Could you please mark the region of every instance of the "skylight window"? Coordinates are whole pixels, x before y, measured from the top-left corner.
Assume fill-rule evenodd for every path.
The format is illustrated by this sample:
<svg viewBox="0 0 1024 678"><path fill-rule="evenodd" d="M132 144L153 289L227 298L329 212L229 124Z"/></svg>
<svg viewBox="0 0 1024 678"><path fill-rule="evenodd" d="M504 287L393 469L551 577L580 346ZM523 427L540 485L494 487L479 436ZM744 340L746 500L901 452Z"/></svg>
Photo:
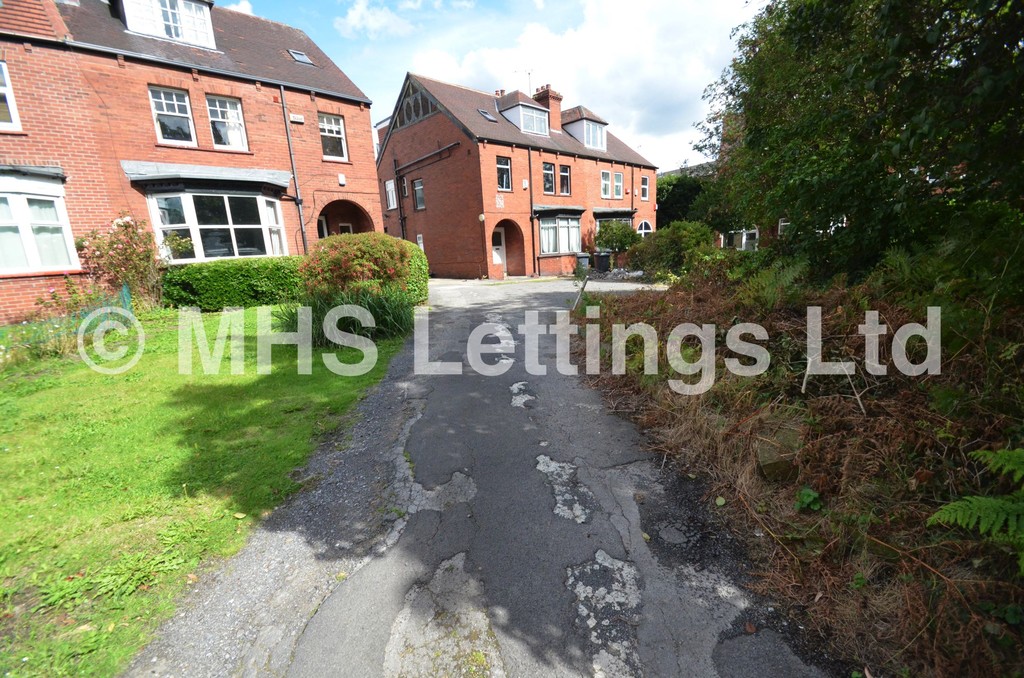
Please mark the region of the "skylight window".
<svg viewBox="0 0 1024 678"><path fill-rule="evenodd" d="M309 65L315 65L310 59L305 52L294 50L289 49L288 52L296 62L297 62Z"/></svg>
<svg viewBox="0 0 1024 678"><path fill-rule="evenodd" d="M492 114L487 111L483 109L478 109L478 113L486 119L491 122L497 122L497 120Z"/></svg>

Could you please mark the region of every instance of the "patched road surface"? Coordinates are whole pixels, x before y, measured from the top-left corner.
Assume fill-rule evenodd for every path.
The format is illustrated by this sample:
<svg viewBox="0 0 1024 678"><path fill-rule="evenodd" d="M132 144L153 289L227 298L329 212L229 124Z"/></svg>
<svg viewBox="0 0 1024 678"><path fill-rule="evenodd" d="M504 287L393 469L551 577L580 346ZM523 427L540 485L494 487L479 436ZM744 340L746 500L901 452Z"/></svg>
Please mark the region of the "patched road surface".
<svg viewBox="0 0 1024 678"><path fill-rule="evenodd" d="M196 676L576 676L826 676L826 672L802 662L775 630L744 633L742 621L758 603L737 582L736 547L710 526L700 494L680 490L681 479L648 454L634 425L607 411L598 393L556 370L555 338L542 337L539 354L546 376L526 372L526 343L518 330L530 310L549 324L576 299L577 288L568 281L506 283L431 281L429 360L457 365L463 374L415 375L412 344L394 360L387 378L362 402L353 431L323 443L302 475L308 487L269 517L241 553L202 578L156 638L134 661L127 675ZM508 370L500 376L481 376L471 367L466 344L474 328L485 323L508 332L485 340L509 354L483 358ZM628 290L628 283L604 283L605 289Z"/></svg>

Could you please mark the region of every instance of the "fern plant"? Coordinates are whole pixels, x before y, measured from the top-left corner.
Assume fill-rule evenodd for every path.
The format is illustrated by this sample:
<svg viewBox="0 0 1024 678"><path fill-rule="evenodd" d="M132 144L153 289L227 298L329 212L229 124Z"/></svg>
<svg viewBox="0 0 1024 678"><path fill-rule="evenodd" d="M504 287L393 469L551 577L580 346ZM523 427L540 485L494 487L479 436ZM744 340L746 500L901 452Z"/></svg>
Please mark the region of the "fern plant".
<svg viewBox="0 0 1024 678"><path fill-rule="evenodd" d="M1024 449L1006 449L998 451L980 451L972 453L973 457L984 463L991 472L1011 478L1016 490L1008 494L993 496L968 496L945 505L929 518L928 525L941 524L975 530L984 537L1011 546L1017 552L1020 575L1024 576L1024 482Z"/></svg>

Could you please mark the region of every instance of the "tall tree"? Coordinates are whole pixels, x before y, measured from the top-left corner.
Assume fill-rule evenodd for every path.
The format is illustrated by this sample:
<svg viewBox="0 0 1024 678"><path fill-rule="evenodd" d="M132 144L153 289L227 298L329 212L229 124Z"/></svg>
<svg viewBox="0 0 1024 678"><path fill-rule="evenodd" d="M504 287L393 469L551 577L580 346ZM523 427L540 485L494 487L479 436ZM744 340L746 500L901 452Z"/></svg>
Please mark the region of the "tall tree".
<svg viewBox="0 0 1024 678"><path fill-rule="evenodd" d="M784 0L770 4L738 34L738 57L719 82L708 89L714 112L705 125L704 153L720 153L719 200L727 202L739 220L767 226L783 216L791 221L788 242L808 255L821 273L860 273L872 266L889 246L917 243L953 228L983 228L975 204L1000 200L1020 210L1024 187L1024 148L1020 121L1024 112L1024 13L1016 2L861 0L839 3L816 0Z"/></svg>

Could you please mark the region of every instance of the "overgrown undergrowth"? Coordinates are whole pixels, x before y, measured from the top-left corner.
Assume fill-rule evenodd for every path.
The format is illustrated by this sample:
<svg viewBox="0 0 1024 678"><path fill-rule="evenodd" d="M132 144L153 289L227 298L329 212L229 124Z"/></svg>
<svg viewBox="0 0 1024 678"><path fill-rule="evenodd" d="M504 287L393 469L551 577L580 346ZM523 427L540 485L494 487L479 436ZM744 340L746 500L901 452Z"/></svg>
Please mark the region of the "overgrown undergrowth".
<svg viewBox="0 0 1024 678"><path fill-rule="evenodd" d="M640 423L655 432L658 452L677 456L686 468L711 475L738 529L748 535L757 572L752 589L785 602L791 615L829 640L845 657L888 675L981 676L1023 674L1024 592L1018 542L1005 537L1008 531L1024 532L1024 517L1002 527L1002 537L984 538L970 530L928 523L938 509L962 497L1020 498L1019 478L997 473L971 453L1024 446L1024 311L1015 292L1021 288L1012 239L961 247L947 243L920 255L894 252L865 284L816 287L801 282L807 267L796 260L766 265L733 260L692 273L668 292L588 299L601 305L602 337L609 338L614 323L648 322L662 339L681 323L714 323L717 328L717 383L703 396L680 396L668 387L667 378L676 378L659 346L659 376L643 375L642 342L627 342L626 375L611 375L610 345L603 345L604 368L597 382L618 410L629 409ZM892 367L892 331L910 322L925 323L928 304L942 307L942 374L906 376ZM757 377L739 378L723 370L724 357L742 358L725 349L725 332L738 322L758 322L768 331L769 369ZM856 374L807 377L807 306L822 307L824 359L853 361ZM890 332L882 337L879 363L890 365L886 376L870 374L866 365L865 339L858 331L867 310L875 310ZM923 361L925 347L909 344L911 362ZM688 360L701 353L699 344L682 345Z"/></svg>

